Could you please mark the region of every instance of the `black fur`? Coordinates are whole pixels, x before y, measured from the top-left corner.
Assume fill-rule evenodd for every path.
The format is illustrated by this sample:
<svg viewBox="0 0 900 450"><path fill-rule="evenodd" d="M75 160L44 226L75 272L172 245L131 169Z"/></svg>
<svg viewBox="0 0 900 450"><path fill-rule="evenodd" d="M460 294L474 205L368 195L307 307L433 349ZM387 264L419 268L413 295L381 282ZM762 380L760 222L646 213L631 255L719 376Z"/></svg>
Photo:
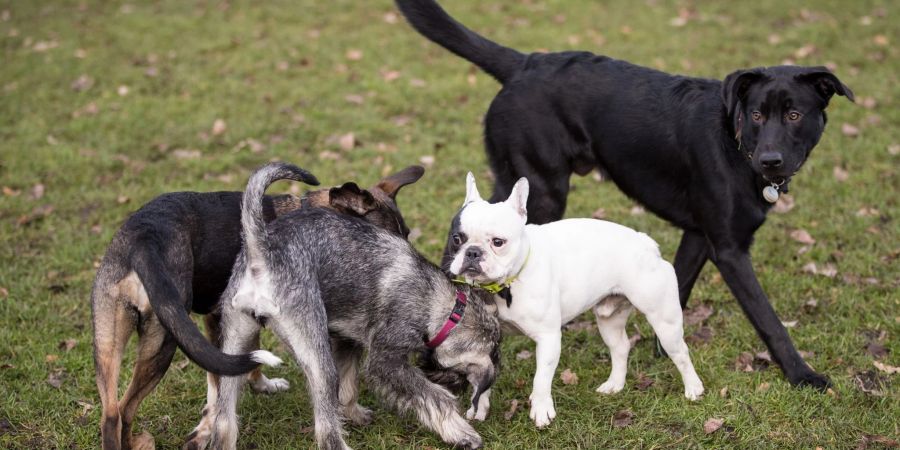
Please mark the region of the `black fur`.
<svg viewBox="0 0 900 450"><path fill-rule="evenodd" d="M571 173L584 175L595 169L604 170L624 193L646 206L651 211L685 231L675 262L683 307L707 258L714 262L750 320L791 383L825 388L830 384L827 378L814 372L799 355L754 275L749 253L754 233L763 223L770 206L760 193L769 184L785 184L804 162L822 134L826 119L824 110L834 93L853 100L853 92L824 67L779 66L735 71L722 81L673 75L587 52L567 52L525 55L493 43L458 24L432 0L397 0L398 7L422 35L476 64L503 83L485 118L485 144L496 182L491 202L505 200L518 177L527 177L530 184L528 207L530 223L546 223L563 217ZM792 112L802 114L795 121Z"/></svg>

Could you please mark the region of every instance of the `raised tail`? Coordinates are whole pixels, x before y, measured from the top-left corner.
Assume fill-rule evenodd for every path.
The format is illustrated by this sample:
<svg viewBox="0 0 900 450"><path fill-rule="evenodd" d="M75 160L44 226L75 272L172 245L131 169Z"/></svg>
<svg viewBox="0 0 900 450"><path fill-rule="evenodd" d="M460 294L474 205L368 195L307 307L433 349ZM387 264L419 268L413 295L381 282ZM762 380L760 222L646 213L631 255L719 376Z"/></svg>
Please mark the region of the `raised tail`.
<svg viewBox="0 0 900 450"><path fill-rule="evenodd" d="M175 284L166 271L160 269L160 265L165 261L160 253L160 244L153 242L143 242L131 252L131 265L144 287L154 312L163 326L175 339L179 348L193 361L206 371L225 376L236 376L249 372L261 364L277 366L282 360L268 351L258 350L247 354L233 355L224 353L204 337L196 325L190 318L184 302Z"/></svg>
<svg viewBox="0 0 900 450"><path fill-rule="evenodd" d="M266 190L273 182L284 179L304 182L311 185L318 185L319 183L315 176L305 170L291 164L276 162L265 165L256 170L250 177L242 199L241 220L243 229L244 245L248 258L248 265L252 268L257 265L265 265L262 248L266 246L266 227L263 214L263 198Z"/></svg>
<svg viewBox="0 0 900 450"><path fill-rule="evenodd" d="M397 5L410 24L421 34L430 40L442 46L457 55L473 63L492 76L502 84L512 77L521 67L525 59L525 55L513 49L502 46L479 35L458 22L450 16L434 0L396 0Z"/></svg>

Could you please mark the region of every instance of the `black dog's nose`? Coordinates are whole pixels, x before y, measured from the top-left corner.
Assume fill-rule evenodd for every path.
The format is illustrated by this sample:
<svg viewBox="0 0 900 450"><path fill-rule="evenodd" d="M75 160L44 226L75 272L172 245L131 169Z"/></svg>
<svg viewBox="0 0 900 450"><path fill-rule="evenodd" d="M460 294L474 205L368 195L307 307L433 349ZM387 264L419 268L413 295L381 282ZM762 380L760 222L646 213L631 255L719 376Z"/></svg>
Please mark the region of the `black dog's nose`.
<svg viewBox="0 0 900 450"><path fill-rule="evenodd" d="M479 259L482 257L483 252L481 248L479 247L470 247L466 250L465 255L466 259L474 260Z"/></svg>
<svg viewBox="0 0 900 450"><path fill-rule="evenodd" d="M760 163L763 168L770 169L778 168L782 166L783 162L781 153L775 152L763 153L765 154L760 155Z"/></svg>

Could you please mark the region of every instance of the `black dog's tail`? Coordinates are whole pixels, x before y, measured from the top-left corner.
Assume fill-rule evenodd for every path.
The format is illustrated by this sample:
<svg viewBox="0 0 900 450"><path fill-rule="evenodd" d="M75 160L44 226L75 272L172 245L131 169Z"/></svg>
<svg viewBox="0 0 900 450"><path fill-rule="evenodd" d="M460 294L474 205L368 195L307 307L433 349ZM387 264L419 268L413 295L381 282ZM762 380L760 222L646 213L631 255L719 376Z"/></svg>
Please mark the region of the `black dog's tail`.
<svg viewBox="0 0 900 450"><path fill-rule="evenodd" d="M174 338L179 348L193 361L206 371L225 376L237 376L251 371L261 364L277 366L282 362L279 358L267 351L259 350L247 354L233 355L223 353L205 338L190 317L183 300L173 280L159 266L166 263L161 254L162 242L138 242L130 257L132 267L140 279L155 314L163 326Z"/></svg>
<svg viewBox="0 0 900 450"><path fill-rule="evenodd" d="M263 198L266 190L273 182L285 179L303 182L312 185L318 185L319 182L314 175L296 166L287 163L273 162L265 165L256 170L250 177L242 199L241 220L243 229L244 245L248 259L248 265L252 270L254 266L264 265L265 261L262 250L267 247L266 233L266 227L263 215Z"/></svg>
<svg viewBox="0 0 900 450"><path fill-rule="evenodd" d="M396 0L396 4L409 22L417 31L430 40L442 46L457 55L475 64L503 84L517 72L525 60L525 55L513 49L502 46L483 37L470 30L452 18L434 0Z"/></svg>

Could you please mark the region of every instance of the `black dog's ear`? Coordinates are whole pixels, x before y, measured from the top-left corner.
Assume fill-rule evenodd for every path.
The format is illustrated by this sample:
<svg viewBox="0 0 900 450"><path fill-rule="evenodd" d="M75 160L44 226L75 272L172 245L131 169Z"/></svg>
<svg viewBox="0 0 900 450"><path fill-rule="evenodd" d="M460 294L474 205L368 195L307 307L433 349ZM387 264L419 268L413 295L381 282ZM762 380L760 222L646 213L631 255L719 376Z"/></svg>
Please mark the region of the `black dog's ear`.
<svg viewBox="0 0 900 450"><path fill-rule="evenodd" d="M794 76L797 81L808 83L812 85L821 96L827 101L836 93L843 96L847 97L850 101L855 102L855 98L853 92L845 85L831 72L825 67L811 67L808 72Z"/></svg>
<svg viewBox="0 0 900 450"><path fill-rule="evenodd" d="M723 82L722 91L722 98L725 105L728 116L731 117L734 113L739 102L745 98L748 89L751 85L764 77L764 73L759 69L749 69L736 71L728 75Z"/></svg>
<svg viewBox="0 0 900 450"><path fill-rule="evenodd" d="M348 182L339 187L334 187L329 190L329 202L330 206L342 213L364 216L368 212L377 208L377 202L370 192L359 188L357 184L352 182Z"/></svg>
<svg viewBox="0 0 900 450"><path fill-rule="evenodd" d="M390 176L383 179L376 184L375 188L380 189L392 199L395 199L397 193L402 187L417 181L423 176L425 170L423 166L414 165L406 168Z"/></svg>

